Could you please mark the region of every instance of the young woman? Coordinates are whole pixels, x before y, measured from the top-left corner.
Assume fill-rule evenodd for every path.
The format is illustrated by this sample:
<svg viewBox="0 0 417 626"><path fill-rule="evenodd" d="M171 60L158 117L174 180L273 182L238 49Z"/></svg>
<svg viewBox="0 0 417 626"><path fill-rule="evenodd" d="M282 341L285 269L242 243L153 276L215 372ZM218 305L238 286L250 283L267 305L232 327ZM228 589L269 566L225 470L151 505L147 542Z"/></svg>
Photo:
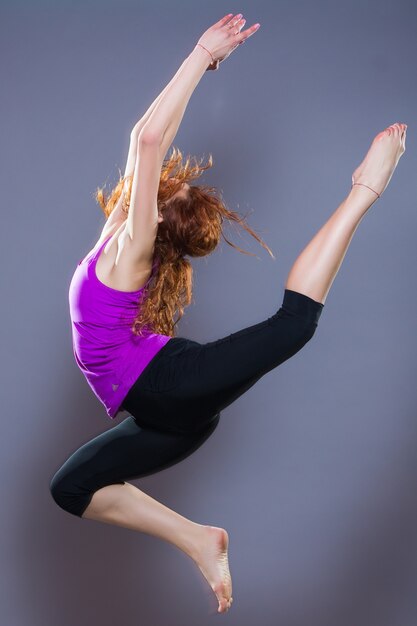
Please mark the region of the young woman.
<svg viewBox="0 0 417 626"><path fill-rule="evenodd" d="M257 31L258 23L241 32L245 20L239 15L227 15L204 33L191 53L133 131L125 174L106 201L100 189L96 196L108 218L98 243L76 267L69 291L74 356L91 387L112 420L123 409L132 414L122 422L86 443L73 453L51 479L51 493L58 506L78 517L117 525L147 533L172 543L193 559L217 596L219 613L229 610L232 602L232 585L228 563L228 535L225 529L195 523L154 500L127 481L159 471L179 462L203 444L219 423L220 412L264 376L300 350L314 335L329 290L355 231L367 211L386 188L405 148L406 124L395 123L376 135L364 160L352 175L352 189L294 262L287 278L281 308L268 319L206 344L174 336L174 327L191 297L192 271L188 258L210 254L218 245L224 218L238 222L271 253L268 247L236 213L228 210L213 188L188 184L206 168L181 165L172 177L173 168L181 163L177 152L166 162L164 157L176 134L189 99L205 71L215 69L238 46Z"/></svg>

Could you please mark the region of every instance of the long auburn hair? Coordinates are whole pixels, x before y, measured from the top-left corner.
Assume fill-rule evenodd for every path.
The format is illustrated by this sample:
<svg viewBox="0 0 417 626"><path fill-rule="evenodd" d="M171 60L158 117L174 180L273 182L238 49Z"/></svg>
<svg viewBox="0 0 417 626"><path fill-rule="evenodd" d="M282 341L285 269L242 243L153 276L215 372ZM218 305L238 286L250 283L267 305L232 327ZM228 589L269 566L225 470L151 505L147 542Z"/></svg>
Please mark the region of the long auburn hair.
<svg viewBox="0 0 417 626"><path fill-rule="evenodd" d="M204 185L190 185L186 198L178 196L169 201L175 193L180 190L184 182L188 184L201 176L204 171L212 167L213 161L211 153L206 166L199 164L194 156L194 166L189 155L183 164L183 156L180 150L172 146L173 150L171 155L163 161L157 198L158 209L163 217L163 221L159 223L154 248L154 262L156 269L140 297L138 304L138 312L132 327L133 334L144 336L148 331L175 337L176 325L183 315L185 307L191 303L193 271L191 263L186 257L203 257L213 252L218 245L222 236L226 243L242 253L256 256L235 245L225 237L222 226L225 219L240 225L275 259L274 255L267 245L236 211L229 210L221 195L215 187ZM122 205L122 209L128 216L133 178L133 174L123 177L119 169L119 180L107 198L104 193L104 188L98 188L94 194L107 219L112 212L125 188Z"/></svg>

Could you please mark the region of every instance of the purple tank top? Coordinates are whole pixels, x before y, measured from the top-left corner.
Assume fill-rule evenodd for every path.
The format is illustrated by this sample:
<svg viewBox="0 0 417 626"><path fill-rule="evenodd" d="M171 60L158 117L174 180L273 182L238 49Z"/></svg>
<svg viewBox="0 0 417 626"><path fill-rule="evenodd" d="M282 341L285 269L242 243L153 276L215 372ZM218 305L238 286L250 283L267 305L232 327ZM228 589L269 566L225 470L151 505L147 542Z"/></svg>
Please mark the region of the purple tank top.
<svg viewBox="0 0 417 626"><path fill-rule="evenodd" d="M132 292L123 292L104 285L98 278L95 270L97 260L109 237L101 245L89 252L85 258L79 262L71 280L69 290L69 302L72 332L73 351L76 362L94 393L103 404L109 417L113 420L121 410L120 406L132 385L159 350L172 338L168 335L158 334L144 330L144 336L140 337L134 334L131 329L134 320L138 312L138 299L144 287ZM153 277L155 262L151 274L145 286Z"/></svg>

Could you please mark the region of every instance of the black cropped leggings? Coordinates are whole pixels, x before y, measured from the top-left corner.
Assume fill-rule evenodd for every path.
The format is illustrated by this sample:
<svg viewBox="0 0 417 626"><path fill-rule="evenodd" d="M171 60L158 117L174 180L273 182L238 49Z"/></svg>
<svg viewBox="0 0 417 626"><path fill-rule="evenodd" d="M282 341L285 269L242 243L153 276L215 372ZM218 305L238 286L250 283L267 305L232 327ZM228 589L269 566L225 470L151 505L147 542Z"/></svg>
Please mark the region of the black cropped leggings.
<svg viewBox="0 0 417 626"><path fill-rule="evenodd" d="M154 473L178 463L200 447L215 429L220 419L220 412L256 383L261 377L297 353L313 337L324 305L299 292L285 289L282 306L272 317L217 340L203 344L183 337L174 337L160 350L133 384L123 402L122 407L131 414L116 426L100 434L77 449L57 471L50 481L51 493L56 503L68 512L81 517L96 490L110 484L122 484L126 481Z"/></svg>

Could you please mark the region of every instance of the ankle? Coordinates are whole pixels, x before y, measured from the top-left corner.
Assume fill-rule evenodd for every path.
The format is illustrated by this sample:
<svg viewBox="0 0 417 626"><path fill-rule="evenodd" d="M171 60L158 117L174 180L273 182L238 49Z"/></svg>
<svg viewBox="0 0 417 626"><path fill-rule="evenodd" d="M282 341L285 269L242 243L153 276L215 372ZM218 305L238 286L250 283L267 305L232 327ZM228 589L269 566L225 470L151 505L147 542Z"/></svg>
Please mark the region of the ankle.
<svg viewBox="0 0 417 626"><path fill-rule="evenodd" d="M354 186L362 186L367 188L373 192L379 199L381 195L381 194L373 188L368 185L364 183L358 182L356 182L352 184L352 188Z"/></svg>
<svg viewBox="0 0 417 626"><path fill-rule="evenodd" d="M376 193L367 187L360 185L353 185L350 190L346 200L348 203L364 213L379 199Z"/></svg>
<svg viewBox="0 0 417 626"><path fill-rule="evenodd" d="M181 538L179 547L196 562L199 560L207 532L207 526L192 522L185 530Z"/></svg>

